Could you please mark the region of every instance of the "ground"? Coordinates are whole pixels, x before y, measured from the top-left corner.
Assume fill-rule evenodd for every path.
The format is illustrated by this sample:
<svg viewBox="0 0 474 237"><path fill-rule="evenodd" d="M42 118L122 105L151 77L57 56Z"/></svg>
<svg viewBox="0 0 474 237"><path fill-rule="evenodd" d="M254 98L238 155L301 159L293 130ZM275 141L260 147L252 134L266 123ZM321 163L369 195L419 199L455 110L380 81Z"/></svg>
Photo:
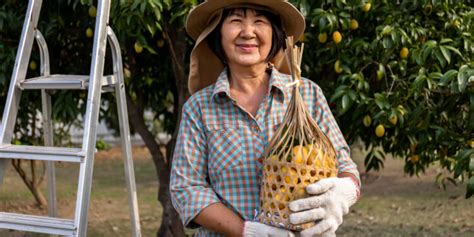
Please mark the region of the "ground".
<svg viewBox="0 0 474 237"><path fill-rule="evenodd" d="M433 167L419 177L410 177L403 174L403 163L399 160L387 157L384 169L380 172L363 173L362 197L345 218L344 222L337 232L338 236L456 236L474 236L474 199L464 199L465 185L448 185L446 190L439 189L435 184L435 177L440 171ZM119 148L113 148L106 151L101 151L96 155L94 174L88 230L88 236L92 237L107 236L131 236L124 176L123 165ZM157 201L157 190L158 184L154 167L147 149L140 147L135 147L133 151L142 231L143 236L155 236L161 220L161 207ZM10 168L0 189L0 212L15 212L33 214L46 214L45 209L39 209L34 205L34 201L16 173ZM70 218L74 213L78 165L73 164L57 163L58 202L61 217ZM37 237L46 235L4 230L0 230L0 237ZM357 148L353 149L355 160L363 168L362 154Z"/></svg>

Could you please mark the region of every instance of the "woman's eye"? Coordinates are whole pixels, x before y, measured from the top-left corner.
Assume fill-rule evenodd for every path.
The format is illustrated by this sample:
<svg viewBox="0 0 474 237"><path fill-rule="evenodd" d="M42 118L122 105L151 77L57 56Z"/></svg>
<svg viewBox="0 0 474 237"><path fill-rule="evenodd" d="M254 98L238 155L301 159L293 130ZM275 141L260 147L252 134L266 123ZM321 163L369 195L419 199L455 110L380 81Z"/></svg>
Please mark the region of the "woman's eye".
<svg viewBox="0 0 474 237"><path fill-rule="evenodd" d="M238 23L241 22L241 19L237 18L234 18L229 21L232 22Z"/></svg>

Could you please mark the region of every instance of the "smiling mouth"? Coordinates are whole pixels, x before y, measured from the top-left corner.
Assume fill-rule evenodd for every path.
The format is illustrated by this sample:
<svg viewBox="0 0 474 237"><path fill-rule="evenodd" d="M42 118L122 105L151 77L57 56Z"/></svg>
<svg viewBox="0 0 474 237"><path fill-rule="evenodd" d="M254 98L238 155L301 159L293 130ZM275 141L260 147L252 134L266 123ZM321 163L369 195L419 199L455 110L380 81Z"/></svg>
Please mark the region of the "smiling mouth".
<svg viewBox="0 0 474 237"><path fill-rule="evenodd" d="M236 44L236 46L244 51L250 51L257 48L259 46L255 44Z"/></svg>

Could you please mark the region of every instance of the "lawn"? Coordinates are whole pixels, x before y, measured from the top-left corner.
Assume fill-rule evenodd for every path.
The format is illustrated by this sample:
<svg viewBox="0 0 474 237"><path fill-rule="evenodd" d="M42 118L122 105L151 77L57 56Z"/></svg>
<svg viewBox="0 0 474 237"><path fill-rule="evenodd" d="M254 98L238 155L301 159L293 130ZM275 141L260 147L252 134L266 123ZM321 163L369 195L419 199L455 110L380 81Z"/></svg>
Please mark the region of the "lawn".
<svg viewBox="0 0 474 237"><path fill-rule="evenodd" d="M339 236L466 236L474 236L474 199L464 199L465 185L454 186L449 184L445 191L438 188L434 182L437 172L436 168L429 169L426 174L416 177L410 177L402 173L403 165L401 161L387 157L387 161L384 169L378 173L363 174L362 197L345 218L344 223L337 232ZM125 184L123 166L120 155L119 149L98 152L95 163L88 231L88 236L92 237L107 236L130 236L130 226L128 212L128 205ZM136 179L142 231L143 236L155 236L161 220L161 207L157 201L157 185L156 174L149 154L145 148L136 147L134 150ZM35 207L33 199L15 172L10 168L0 189L0 211L10 211L33 214L45 214L46 212ZM78 166L74 164L61 163L57 164L58 202L61 217L72 217L74 211ZM45 235L4 230L0 230L0 237L16 237L25 236L36 237ZM358 149L353 149L355 160L362 167L362 155Z"/></svg>

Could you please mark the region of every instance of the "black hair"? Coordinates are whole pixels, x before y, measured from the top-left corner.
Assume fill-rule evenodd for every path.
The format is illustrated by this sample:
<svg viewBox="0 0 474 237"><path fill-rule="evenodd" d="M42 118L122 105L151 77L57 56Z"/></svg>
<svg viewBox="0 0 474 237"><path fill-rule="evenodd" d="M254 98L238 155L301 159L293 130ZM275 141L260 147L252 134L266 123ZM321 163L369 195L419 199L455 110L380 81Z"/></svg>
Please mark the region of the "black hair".
<svg viewBox="0 0 474 237"><path fill-rule="evenodd" d="M257 14L266 17L270 21L272 29L272 44L271 49L266 59L267 62L275 56L281 49L285 47L285 37L286 35L282 28L282 25L280 17L268 11L258 9L254 9ZM207 36L206 41L209 47L218 58L225 64L227 64L226 60L226 56L222 45L221 38L221 28L224 20L232 14L237 11L243 11L245 15L246 10L250 9L254 10L249 7L242 7L240 8L224 9L221 20L214 30Z"/></svg>

